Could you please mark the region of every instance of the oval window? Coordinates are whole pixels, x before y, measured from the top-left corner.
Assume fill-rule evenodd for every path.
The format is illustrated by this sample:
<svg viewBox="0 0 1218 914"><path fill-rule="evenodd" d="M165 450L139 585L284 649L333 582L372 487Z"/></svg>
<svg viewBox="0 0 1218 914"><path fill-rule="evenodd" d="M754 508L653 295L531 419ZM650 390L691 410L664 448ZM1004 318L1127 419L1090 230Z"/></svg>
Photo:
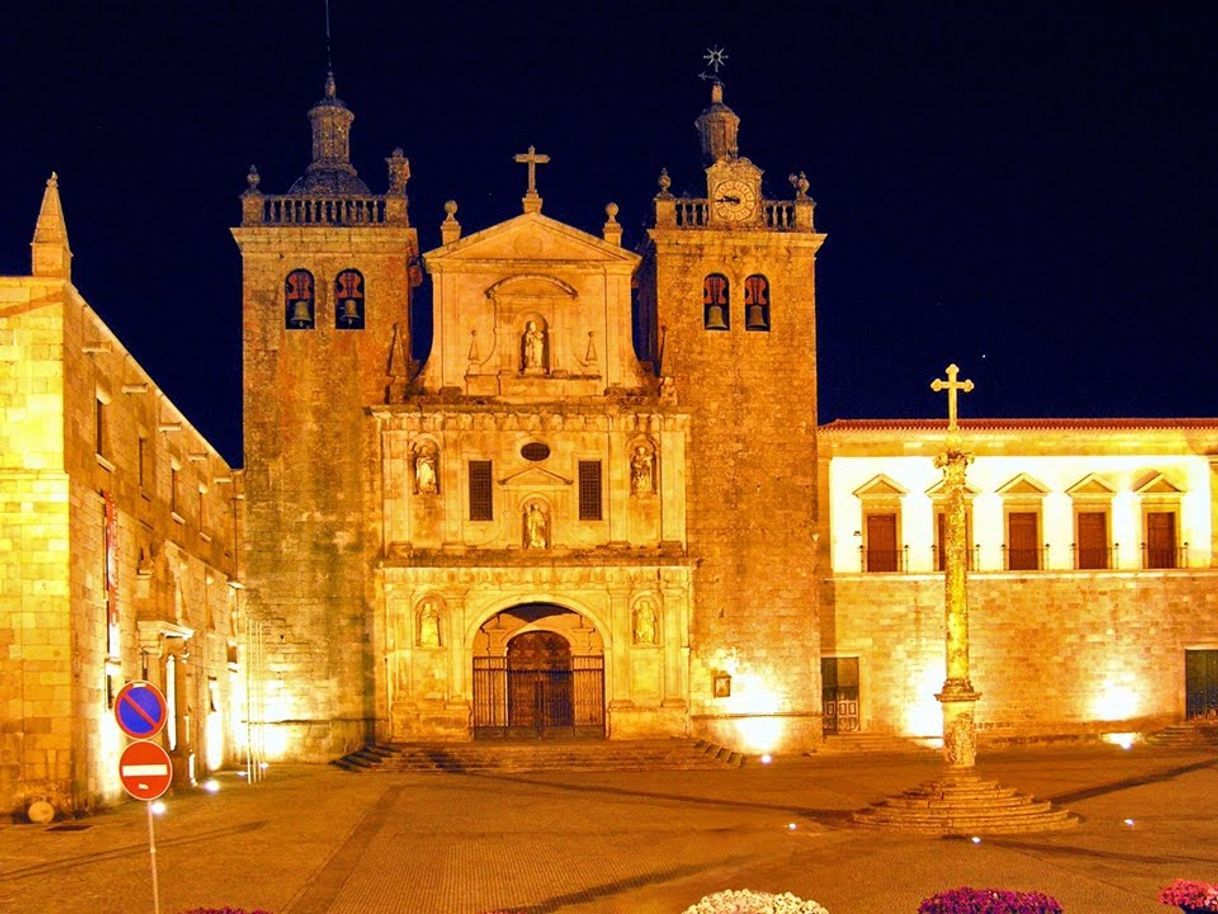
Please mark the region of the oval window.
<svg viewBox="0 0 1218 914"><path fill-rule="evenodd" d="M547 459L550 455L550 448L546 444L539 442L532 442L524 445L521 449L521 456L530 461L541 461Z"/></svg>

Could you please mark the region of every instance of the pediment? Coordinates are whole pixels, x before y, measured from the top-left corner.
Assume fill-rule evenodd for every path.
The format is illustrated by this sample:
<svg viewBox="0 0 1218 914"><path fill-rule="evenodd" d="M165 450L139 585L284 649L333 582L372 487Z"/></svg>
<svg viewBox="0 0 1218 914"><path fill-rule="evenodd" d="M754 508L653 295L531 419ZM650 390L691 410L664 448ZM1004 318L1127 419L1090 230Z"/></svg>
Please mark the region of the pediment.
<svg viewBox="0 0 1218 914"><path fill-rule="evenodd" d="M1163 472L1153 472L1143 479L1141 483L1134 487L1134 492L1140 495L1182 495L1185 490L1175 485Z"/></svg>
<svg viewBox="0 0 1218 914"><path fill-rule="evenodd" d="M1115 488L1109 484L1095 473L1091 473L1081 479L1066 490L1066 494L1075 497L1083 496L1102 497L1111 497L1115 492Z"/></svg>
<svg viewBox="0 0 1218 914"><path fill-rule="evenodd" d="M537 213L526 213L425 253L424 258L429 268L453 269L464 263L504 262L519 263L532 261L595 264L625 264L632 267L642 260L639 256L601 238Z"/></svg>
<svg viewBox="0 0 1218 914"><path fill-rule="evenodd" d="M1025 473L1021 473L997 489L997 493L1005 497L1018 496L1040 497L1049 493L1049 487Z"/></svg>
<svg viewBox="0 0 1218 914"><path fill-rule="evenodd" d="M852 492L858 498L882 498L886 497L895 498L908 494L907 490L885 474L879 474Z"/></svg>
<svg viewBox="0 0 1218 914"><path fill-rule="evenodd" d="M553 488L572 485L573 480L537 466L530 466L500 479L499 484L503 486L517 488Z"/></svg>
<svg viewBox="0 0 1218 914"><path fill-rule="evenodd" d="M946 498L947 494L945 481L941 479L933 485L925 490L925 494L933 500ZM972 498L979 494L980 490L965 481L964 490L965 498Z"/></svg>

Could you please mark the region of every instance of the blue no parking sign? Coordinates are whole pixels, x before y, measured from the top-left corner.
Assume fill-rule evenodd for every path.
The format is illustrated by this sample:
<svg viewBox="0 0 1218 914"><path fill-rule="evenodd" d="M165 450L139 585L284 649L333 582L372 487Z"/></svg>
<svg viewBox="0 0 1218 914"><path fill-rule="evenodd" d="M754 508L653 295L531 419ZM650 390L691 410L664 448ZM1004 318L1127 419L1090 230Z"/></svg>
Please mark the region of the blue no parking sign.
<svg viewBox="0 0 1218 914"><path fill-rule="evenodd" d="M121 730L133 739L149 739L157 735L164 726L166 719L166 703L164 697L158 688L148 681L138 680L127 683L120 691L115 702L115 718Z"/></svg>

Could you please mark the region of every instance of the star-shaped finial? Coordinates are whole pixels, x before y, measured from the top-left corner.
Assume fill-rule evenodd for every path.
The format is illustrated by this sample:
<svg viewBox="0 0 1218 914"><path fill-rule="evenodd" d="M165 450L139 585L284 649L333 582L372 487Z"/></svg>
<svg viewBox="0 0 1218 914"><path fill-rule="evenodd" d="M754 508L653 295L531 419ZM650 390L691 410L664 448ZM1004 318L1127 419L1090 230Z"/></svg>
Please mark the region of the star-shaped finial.
<svg viewBox="0 0 1218 914"><path fill-rule="evenodd" d="M725 66L728 56L724 48L720 46L707 48L703 58L707 63L709 68L713 70L716 78L721 67Z"/></svg>

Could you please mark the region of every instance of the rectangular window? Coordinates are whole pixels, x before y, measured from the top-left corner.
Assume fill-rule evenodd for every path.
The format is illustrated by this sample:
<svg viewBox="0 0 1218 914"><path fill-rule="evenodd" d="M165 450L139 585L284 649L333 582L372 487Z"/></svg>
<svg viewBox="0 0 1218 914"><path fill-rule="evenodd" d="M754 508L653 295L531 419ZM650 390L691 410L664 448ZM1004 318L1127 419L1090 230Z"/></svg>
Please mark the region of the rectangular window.
<svg viewBox="0 0 1218 914"><path fill-rule="evenodd" d="M107 413L105 400L100 395L95 398L95 454L103 457L107 456Z"/></svg>
<svg viewBox="0 0 1218 914"><path fill-rule="evenodd" d="M1038 543L1038 512L1010 512L1007 516L1008 523L1007 566L1009 570L1036 570L1040 568L1040 551Z"/></svg>
<svg viewBox="0 0 1218 914"><path fill-rule="evenodd" d="M897 517L895 513L869 514L866 519L866 571L871 572L894 572L899 570L897 539Z"/></svg>
<svg viewBox="0 0 1218 914"><path fill-rule="evenodd" d="M206 524L206 488L200 487L198 491L197 510L197 516L200 533L204 533Z"/></svg>
<svg viewBox="0 0 1218 914"><path fill-rule="evenodd" d="M1176 515L1174 511L1150 511L1145 514L1146 534L1145 568L1177 568L1176 525Z"/></svg>
<svg viewBox="0 0 1218 914"><path fill-rule="evenodd" d="M469 517L471 521L489 521L493 519L492 461L486 460L470 460L468 464L469 474Z"/></svg>
<svg viewBox="0 0 1218 914"><path fill-rule="evenodd" d="M170 474L170 507L171 513L178 514L180 506L179 502L180 468L175 464L171 463Z"/></svg>
<svg viewBox="0 0 1218 914"><path fill-rule="evenodd" d="M1080 511L1077 515L1077 569L1103 569L1109 567L1107 513L1103 511Z"/></svg>
<svg viewBox="0 0 1218 914"><path fill-rule="evenodd" d="M584 520L602 520L601 461L580 461L578 466L579 506L579 519Z"/></svg>
<svg viewBox="0 0 1218 914"><path fill-rule="evenodd" d="M137 457L138 479L139 486L141 490L147 490L149 479L147 462L148 456L148 441L146 437L142 435L138 438L137 447Z"/></svg>

